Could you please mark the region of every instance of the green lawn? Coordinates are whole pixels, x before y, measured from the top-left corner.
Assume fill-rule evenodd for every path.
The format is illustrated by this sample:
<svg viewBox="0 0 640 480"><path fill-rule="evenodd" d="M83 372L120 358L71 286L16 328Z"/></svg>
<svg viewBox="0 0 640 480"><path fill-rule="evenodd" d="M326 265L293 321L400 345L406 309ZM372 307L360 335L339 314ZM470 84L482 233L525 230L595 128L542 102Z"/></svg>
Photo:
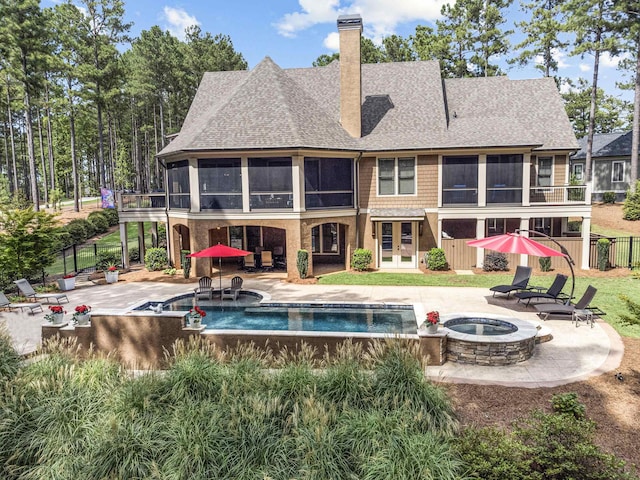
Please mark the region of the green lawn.
<svg viewBox="0 0 640 480"><path fill-rule="evenodd" d="M511 284L513 274L462 275L448 274L421 274L383 273L377 272L363 273L342 272L319 277L319 283L325 285L363 285L428 286L473 287L486 288L500 284ZM625 295L636 300L640 295L640 280L631 277L599 278L576 277L575 291L574 296L580 298L589 284L597 288L598 292L592 305L599 307L608 314L603 318L618 331L620 335L636 338L640 338L640 325L626 326L621 324L621 314L628 313L626 306L620 299L618 295ZM553 280L553 276L534 276L530 279L530 284L549 287ZM570 289L570 282L564 289L568 293Z"/></svg>

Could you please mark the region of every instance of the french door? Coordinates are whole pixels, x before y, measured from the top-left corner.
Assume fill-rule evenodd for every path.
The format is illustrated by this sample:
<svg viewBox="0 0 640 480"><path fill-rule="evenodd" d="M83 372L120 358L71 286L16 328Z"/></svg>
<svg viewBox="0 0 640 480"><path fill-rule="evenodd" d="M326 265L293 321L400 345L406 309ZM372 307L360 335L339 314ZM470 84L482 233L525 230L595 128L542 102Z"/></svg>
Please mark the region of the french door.
<svg viewBox="0 0 640 480"><path fill-rule="evenodd" d="M415 228L413 222L408 221L404 222L381 222L378 224L379 242L379 267L383 269L386 268L416 268Z"/></svg>

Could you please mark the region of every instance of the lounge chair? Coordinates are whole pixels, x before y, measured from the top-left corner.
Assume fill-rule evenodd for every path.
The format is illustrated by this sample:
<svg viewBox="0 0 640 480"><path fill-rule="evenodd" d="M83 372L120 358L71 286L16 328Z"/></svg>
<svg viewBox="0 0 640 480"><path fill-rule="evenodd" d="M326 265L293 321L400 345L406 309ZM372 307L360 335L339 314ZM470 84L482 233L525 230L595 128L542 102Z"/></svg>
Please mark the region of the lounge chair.
<svg viewBox="0 0 640 480"><path fill-rule="evenodd" d="M244 269L248 271L255 271L256 267L255 256L252 252L244 257Z"/></svg>
<svg viewBox="0 0 640 480"><path fill-rule="evenodd" d="M261 268L265 270L273 270L273 259L272 252L270 251L263 251L261 255Z"/></svg>
<svg viewBox="0 0 640 480"><path fill-rule="evenodd" d="M22 312L27 307L32 315L36 309L40 309L40 311L44 311L43 310L41 303L35 302L11 303L4 293L0 291L0 308L5 308L11 310L19 308Z"/></svg>
<svg viewBox="0 0 640 480"><path fill-rule="evenodd" d="M237 300L243 284L243 280L240 276L236 276L232 278L230 287L223 289L221 295L221 299L228 299Z"/></svg>
<svg viewBox="0 0 640 480"><path fill-rule="evenodd" d="M514 293L514 295L519 301L527 300L527 306L529 305L532 299L547 299L556 301L563 300L561 293L564 286L567 280L567 276L561 274L557 274L552 284L546 292L526 291Z"/></svg>
<svg viewBox="0 0 640 480"><path fill-rule="evenodd" d="M604 315L603 311L596 307L591 307L590 304L598 290L594 286L589 285L580 299L574 304L566 304L548 303L535 305L534 307L538 312L538 314L543 320L547 320L550 316L568 316L573 318L573 313L577 310L591 310L593 314L600 315Z"/></svg>
<svg viewBox="0 0 640 480"><path fill-rule="evenodd" d="M517 266L515 274L511 284L509 285L498 285L491 288L490 289L493 293L494 298L496 293L502 293L507 295L507 299L509 297L511 292L517 290L526 290L529 281L531 276L532 271L532 267L522 266Z"/></svg>
<svg viewBox="0 0 640 480"><path fill-rule="evenodd" d="M210 300L212 300L213 294L212 281L211 277L204 276L199 279L199 287L194 289L194 295L196 299L200 297L206 297Z"/></svg>
<svg viewBox="0 0 640 480"><path fill-rule="evenodd" d="M30 299L39 300L46 300L49 304L51 300L55 300L60 305L62 298L67 302L69 302L67 295L63 293L37 293L26 279L22 279L16 280L14 282L18 287L22 295Z"/></svg>

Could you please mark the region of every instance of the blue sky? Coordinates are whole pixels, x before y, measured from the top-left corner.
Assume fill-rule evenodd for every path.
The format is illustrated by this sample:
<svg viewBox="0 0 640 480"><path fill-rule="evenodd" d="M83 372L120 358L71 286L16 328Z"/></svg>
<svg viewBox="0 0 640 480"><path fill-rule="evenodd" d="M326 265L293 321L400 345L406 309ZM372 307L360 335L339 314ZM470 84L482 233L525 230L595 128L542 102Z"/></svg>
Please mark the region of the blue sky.
<svg viewBox="0 0 640 480"><path fill-rule="evenodd" d="M336 20L339 14L358 13L362 16L365 35L377 42L384 36L395 33L406 37L415 31L416 25L433 25L445 0L247 0L243 1L223 0L204 1L192 0L169 1L163 0L125 0L126 20L134 23L131 32L134 36L156 24L181 38L187 26L195 24L214 35L220 33L230 36L237 51L241 52L252 68L266 56L270 56L280 67L309 67L319 55L337 51ZM615 87L615 82L622 80L621 73L616 68L619 59L606 56L601 59L600 80L598 84L610 94L629 100L633 99L631 93L624 93ZM593 57L571 57L559 52L560 76L576 79L582 77L591 81ZM533 67L523 68L502 65L511 79L536 78L541 75ZM517 30L513 22L522 19L519 12L519 0L515 0L505 28ZM511 44L519 42L517 31Z"/></svg>

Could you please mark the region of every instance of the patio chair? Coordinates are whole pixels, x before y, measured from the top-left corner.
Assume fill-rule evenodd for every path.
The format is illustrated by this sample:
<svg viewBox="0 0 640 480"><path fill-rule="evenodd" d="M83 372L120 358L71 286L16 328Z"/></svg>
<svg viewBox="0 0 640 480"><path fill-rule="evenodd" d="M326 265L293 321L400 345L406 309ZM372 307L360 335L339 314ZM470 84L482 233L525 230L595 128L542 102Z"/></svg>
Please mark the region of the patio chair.
<svg viewBox="0 0 640 480"><path fill-rule="evenodd" d="M223 289L221 295L221 299L228 299L237 300L243 284L243 280L240 276L236 276L232 278L230 287Z"/></svg>
<svg viewBox="0 0 640 480"><path fill-rule="evenodd" d="M252 252L244 257L244 269L248 271L255 271L256 267L255 255Z"/></svg>
<svg viewBox="0 0 640 480"><path fill-rule="evenodd" d="M272 270L273 268L273 259L272 252L270 251L263 251L262 254L261 263L261 267L265 270Z"/></svg>
<svg viewBox="0 0 640 480"><path fill-rule="evenodd" d="M546 320L551 316L567 316L573 319L573 315L576 310L590 310L593 314L600 315L604 315L605 313L597 307L591 307L590 304L598 290L594 286L589 285L580 299L574 304L566 304L548 303L535 305L534 308L538 311L538 315L544 320Z"/></svg>
<svg viewBox="0 0 640 480"><path fill-rule="evenodd" d="M67 302L69 302L67 295L63 293L37 293L26 279L22 279L16 280L14 282L18 287L22 295L30 299L37 300L45 300L50 304L50 300L54 300L60 305L62 298Z"/></svg>
<svg viewBox="0 0 640 480"><path fill-rule="evenodd" d="M5 292L0 291L0 308L5 308L10 310L19 309L22 311L27 307L32 315L36 309L40 309L40 311L44 311L43 310L41 303L35 302L11 303L4 293Z"/></svg>
<svg viewBox="0 0 640 480"><path fill-rule="evenodd" d="M490 288L490 292L492 290L494 298L496 293L502 293L507 295L507 299L509 297L511 292L515 290L527 290L527 285L530 279L532 271L532 267L522 266L517 266L515 274L511 284L509 285L498 285Z"/></svg>
<svg viewBox="0 0 640 480"><path fill-rule="evenodd" d="M273 250L273 254L274 268L279 269L286 269L286 262L284 254L284 246L276 246Z"/></svg>
<svg viewBox="0 0 640 480"><path fill-rule="evenodd" d="M211 277L204 276L199 279L199 287L194 289L194 295L196 299L202 297L206 297L210 300L212 300L213 294L212 281Z"/></svg>
<svg viewBox="0 0 640 480"><path fill-rule="evenodd" d="M562 290L567 280L567 276L561 274L557 274L552 284L546 292L526 291L518 292L514 294L514 297L518 298L518 302L525 300L527 300L527 305L528 307L532 299L547 299L556 301L565 299L562 296Z"/></svg>

